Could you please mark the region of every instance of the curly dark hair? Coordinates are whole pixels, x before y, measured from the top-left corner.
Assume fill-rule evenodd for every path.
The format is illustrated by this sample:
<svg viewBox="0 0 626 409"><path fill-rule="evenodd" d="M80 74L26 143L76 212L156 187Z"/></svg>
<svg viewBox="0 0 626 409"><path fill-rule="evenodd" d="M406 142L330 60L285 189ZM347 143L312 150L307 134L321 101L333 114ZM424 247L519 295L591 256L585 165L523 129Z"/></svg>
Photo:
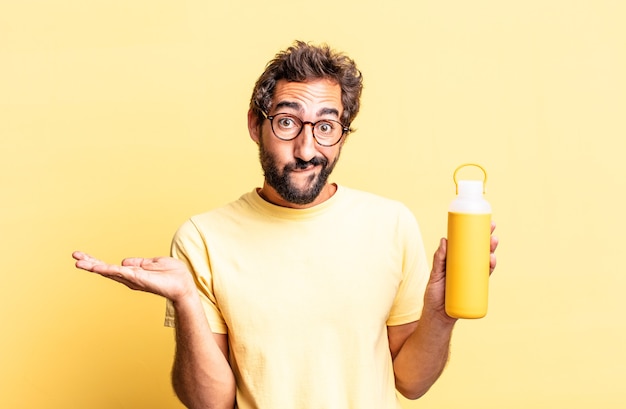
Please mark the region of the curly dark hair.
<svg viewBox="0 0 626 409"><path fill-rule="evenodd" d="M303 82L313 79L331 79L341 86L343 113L340 119L343 124L349 127L359 111L360 105L360 98L363 85L362 76L354 61L344 54L331 49L327 44L316 46L300 41L295 41L293 45L285 50L278 53L267 65L265 70L256 82L250 102L250 109L256 114L260 121L264 120L263 111L266 115L270 111L276 83L283 79L292 82Z"/></svg>

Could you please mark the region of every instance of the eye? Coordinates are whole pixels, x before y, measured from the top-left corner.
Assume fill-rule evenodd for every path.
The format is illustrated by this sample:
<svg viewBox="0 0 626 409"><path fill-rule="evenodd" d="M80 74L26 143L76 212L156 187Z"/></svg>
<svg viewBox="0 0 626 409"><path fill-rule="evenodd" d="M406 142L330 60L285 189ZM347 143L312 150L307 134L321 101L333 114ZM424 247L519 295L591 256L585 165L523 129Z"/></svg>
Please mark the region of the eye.
<svg viewBox="0 0 626 409"><path fill-rule="evenodd" d="M335 125L331 122L319 122L316 127L316 131L321 134L328 135L332 134L335 128Z"/></svg>
<svg viewBox="0 0 626 409"><path fill-rule="evenodd" d="M288 116L279 116L281 117L277 117L277 124L280 128L285 129L299 128L298 127L298 123L295 118Z"/></svg>

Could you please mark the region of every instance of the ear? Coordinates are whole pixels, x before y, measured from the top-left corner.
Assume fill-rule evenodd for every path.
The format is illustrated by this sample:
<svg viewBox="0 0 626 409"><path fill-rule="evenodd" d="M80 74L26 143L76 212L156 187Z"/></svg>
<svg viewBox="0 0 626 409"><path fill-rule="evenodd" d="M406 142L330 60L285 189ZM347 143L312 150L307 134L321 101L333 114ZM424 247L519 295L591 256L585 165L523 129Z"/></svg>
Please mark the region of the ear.
<svg viewBox="0 0 626 409"><path fill-rule="evenodd" d="M255 143L259 144L261 136L261 124L259 121L258 117L251 108L248 112L248 126L249 134L251 138Z"/></svg>

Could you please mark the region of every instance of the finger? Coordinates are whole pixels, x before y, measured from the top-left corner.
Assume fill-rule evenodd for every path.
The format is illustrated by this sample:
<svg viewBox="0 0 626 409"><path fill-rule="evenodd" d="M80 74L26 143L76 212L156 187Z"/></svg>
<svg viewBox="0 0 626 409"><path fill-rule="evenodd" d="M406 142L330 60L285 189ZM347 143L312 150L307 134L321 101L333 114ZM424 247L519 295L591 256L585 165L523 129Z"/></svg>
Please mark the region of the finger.
<svg viewBox="0 0 626 409"><path fill-rule="evenodd" d="M440 244L437 251L438 255L438 256L441 260L445 262L446 257L447 253L447 239L445 238L441 238L440 240Z"/></svg>
<svg viewBox="0 0 626 409"><path fill-rule="evenodd" d="M77 261L76 266L84 270L98 274L104 277L123 284L128 287L134 290L143 288L139 278L143 271L142 269L135 266L138 263L136 259L132 259L130 265L123 265L109 264L89 256L88 258Z"/></svg>
<svg viewBox="0 0 626 409"><path fill-rule="evenodd" d="M72 257L77 260L82 260L94 262L100 262L100 260L86 253L79 251L75 251L72 253Z"/></svg>
<svg viewBox="0 0 626 409"><path fill-rule="evenodd" d="M133 274L132 268L119 266L120 265L108 264L100 260L90 256L81 259L76 262L76 267L81 269L102 275L108 277L112 276L116 276L121 277L126 275Z"/></svg>
<svg viewBox="0 0 626 409"><path fill-rule="evenodd" d="M490 254L490 274L494 271L496 267L497 261L495 254L491 253L493 254Z"/></svg>
<svg viewBox="0 0 626 409"><path fill-rule="evenodd" d="M132 270L128 269L128 268L117 265L112 265L101 263L103 264L99 264L93 265L87 270L96 273L102 276L110 278L114 277L118 277L122 278L130 274L132 274Z"/></svg>
<svg viewBox="0 0 626 409"><path fill-rule="evenodd" d="M122 266L136 267L152 271L160 271L164 270L169 267L161 261L165 258L160 257L148 258L135 257L122 260Z"/></svg>
<svg viewBox="0 0 626 409"><path fill-rule="evenodd" d="M490 252L493 253L495 252L498 246L499 242L499 238L496 236L492 236L490 242Z"/></svg>
<svg viewBox="0 0 626 409"><path fill-rule="evenodd" d="M141 267L144 260L144 258L138 257L133 257L129 258L123 259L121 265L124 266Z"/></svg>
<svg viewBox="0 0 626 409"><path fill-rule="evenodd" d="M495 231L496 227L496 223L493 221L491 221L491 233L493 233Z"/></svg>
<svg viewBox="0 0 626 409"><path fill-rule="evenodd" d="M76 267L88 271L92 271L93 267L98 265L107 264L102 261L85 253L80 252L76 251L71 255L77 260L75 264Z"/></svg>

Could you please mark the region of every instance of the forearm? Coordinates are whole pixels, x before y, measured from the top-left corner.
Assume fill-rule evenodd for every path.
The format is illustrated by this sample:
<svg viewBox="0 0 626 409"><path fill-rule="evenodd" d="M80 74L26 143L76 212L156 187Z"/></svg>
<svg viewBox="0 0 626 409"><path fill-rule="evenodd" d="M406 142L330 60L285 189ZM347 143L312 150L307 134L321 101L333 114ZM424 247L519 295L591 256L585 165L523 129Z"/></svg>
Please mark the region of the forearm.
<svg viewBox="0 0 626 409"><path fill-rule="evenodd" d="M235 399L235 382L232 370L224 353L215 340L201 305L199 297L192 297L174 304L176 315L176 350L172 376L173 387L180 400L189 408L194 409L216 408L233 409Z"/></svg>
<svg viewBox="0 0 626 409"><path fill-rule="evenodd" d="M393 363L396 382L396 387L401 394L410 399L416 399L424 395L440 376L448 360L449 348L454 322L449 320L441 320L438 316L425 314L420 319L415 330L407 339L395 358Z"/></svg>

